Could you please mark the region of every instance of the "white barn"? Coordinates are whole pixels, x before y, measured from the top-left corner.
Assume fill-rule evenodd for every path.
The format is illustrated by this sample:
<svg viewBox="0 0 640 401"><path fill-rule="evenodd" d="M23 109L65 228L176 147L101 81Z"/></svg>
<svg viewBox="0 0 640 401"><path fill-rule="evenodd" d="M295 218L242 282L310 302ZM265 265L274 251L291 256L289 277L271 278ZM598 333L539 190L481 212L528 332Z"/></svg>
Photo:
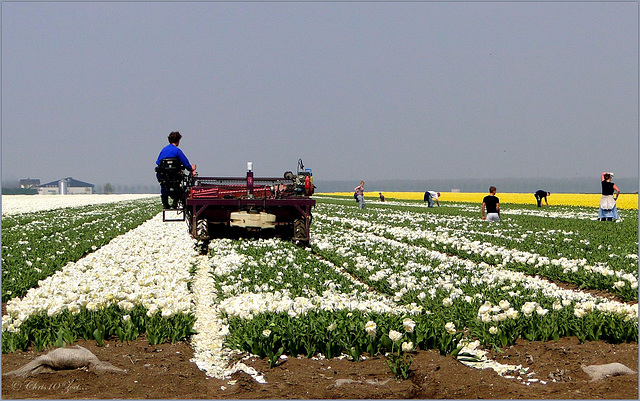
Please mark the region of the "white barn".
<svg viewBox="0 0 640 401"><path fill-rule="evenodd" d="M76 180L71 177L61 179L37 186L39 195L80 194L86 195L94 193L94 184L92 184Z"/></svg>

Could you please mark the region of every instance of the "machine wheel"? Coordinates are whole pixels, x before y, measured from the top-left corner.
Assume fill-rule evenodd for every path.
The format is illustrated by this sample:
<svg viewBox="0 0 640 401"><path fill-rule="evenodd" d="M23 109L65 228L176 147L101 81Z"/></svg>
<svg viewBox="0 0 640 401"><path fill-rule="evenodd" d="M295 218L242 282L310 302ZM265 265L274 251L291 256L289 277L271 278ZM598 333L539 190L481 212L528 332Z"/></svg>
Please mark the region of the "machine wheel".
<svg viewBox="0 0 640 401"><path fill-rule="evenodd" d="M298 245L307 246L309 242L308 235L306 228L306 223L304 218L298 218L294 220L293 227L293 242Z"/></svg>
<svg viewBox="0 0 640 401"><path fill-rule="evenodd" d="M201 219L196 222L196 235L195 237L197 240L196 248L201 255L205 255L208 254L209 243L210 241L208 225L208 221L205 219Z"/></svg>
<svg viewBox="0 0 640 401"><path fill-rule="evenodd" d="M209 238L208 225L208 221L205 219L201 219L196 222L196 224L195 237L200 240L208 240Z"/></svg>

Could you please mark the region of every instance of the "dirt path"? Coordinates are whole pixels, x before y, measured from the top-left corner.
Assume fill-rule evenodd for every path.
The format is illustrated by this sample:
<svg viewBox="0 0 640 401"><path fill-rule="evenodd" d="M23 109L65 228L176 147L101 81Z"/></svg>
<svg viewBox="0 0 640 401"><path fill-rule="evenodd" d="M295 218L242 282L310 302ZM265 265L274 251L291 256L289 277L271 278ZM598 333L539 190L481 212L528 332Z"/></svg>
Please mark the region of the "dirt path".
<svg viewBox="0 0 640 401"><path fill-rule="evenodd" d="M265 375L266 384L260 384L245 373L236 373L231 379L223 380L209 378L190 361L193 351L187 342L150 346L143 337L128 344L108 340L103 348L82 340L76 343L92 351L97 357L127 371L123 374L109 372L98 374L84 370L62 371L25 378L2 378L2 398L59 399L117 399L245 399L322 398L341 399L386 398L461 399L478 398L501 399L638 399L638 375L616 376L592 383L580 366L618 362L638 371L638 344L615 345L599 342L581 344L574 338L567 338L554 342L528 342L519 340L517 344L490 356L499 363L527 366L534 381L526 385L522 380L503 378L490 369L480 370L467 367L452 358L442 356L436 351L422 351L415 354L410 380L395 381L383 358L375 358L356 363L346 360L321 360L301 358L289 358L279 366L270 370L266 361L249 359L246 363ZM22 366L47 351L38 353L30 351L2 355L2 371L7 372Z"/></svg>

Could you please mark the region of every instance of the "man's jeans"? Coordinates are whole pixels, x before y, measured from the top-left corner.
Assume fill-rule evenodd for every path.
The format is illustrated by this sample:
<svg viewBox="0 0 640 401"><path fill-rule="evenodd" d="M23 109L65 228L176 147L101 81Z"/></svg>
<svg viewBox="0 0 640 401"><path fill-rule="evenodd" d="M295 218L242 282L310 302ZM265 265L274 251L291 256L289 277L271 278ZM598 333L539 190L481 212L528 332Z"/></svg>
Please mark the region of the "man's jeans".
<svg viewBox="0 0 640 401"><path fill-rule="evenodd" d="M538 207L542 207L542 204L541 204L543 197L540 196L536 194L534 194L535 198L536 198L537 204Z"/></svg>
<svg viewBox="0 0 640 401"><path fill-rule="evenodd" d="M364 196L362 195L358 195L359 208L362 209L365 207L365 203Z"/></svg>

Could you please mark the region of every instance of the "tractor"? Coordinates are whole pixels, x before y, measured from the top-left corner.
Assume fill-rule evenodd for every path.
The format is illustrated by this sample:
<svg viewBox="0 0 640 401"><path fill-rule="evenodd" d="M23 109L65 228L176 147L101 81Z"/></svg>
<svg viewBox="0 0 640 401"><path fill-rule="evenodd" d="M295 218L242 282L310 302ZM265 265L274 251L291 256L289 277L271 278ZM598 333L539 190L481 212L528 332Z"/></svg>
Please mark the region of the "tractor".
<svg viewBox="0 0 640 401"><path fill-rule="evenodd" d="M207 253L209 241L214 238L236 238L249 236L266 238L271 237L279 237L307 247L310 240L311 210L317 202L312 198L315 188L311 169L305 168L300 158L296 173L289 171L285 172L282 178L259 178L254 176L252 162L247 163L246 177L203 177L184 174L184 168L179 160L163 159L156 170L158 179L168 193L178 201L175 209L163 209L163 221L186 221L190 235L198 241L197 245L202 253Z"/></svg>

